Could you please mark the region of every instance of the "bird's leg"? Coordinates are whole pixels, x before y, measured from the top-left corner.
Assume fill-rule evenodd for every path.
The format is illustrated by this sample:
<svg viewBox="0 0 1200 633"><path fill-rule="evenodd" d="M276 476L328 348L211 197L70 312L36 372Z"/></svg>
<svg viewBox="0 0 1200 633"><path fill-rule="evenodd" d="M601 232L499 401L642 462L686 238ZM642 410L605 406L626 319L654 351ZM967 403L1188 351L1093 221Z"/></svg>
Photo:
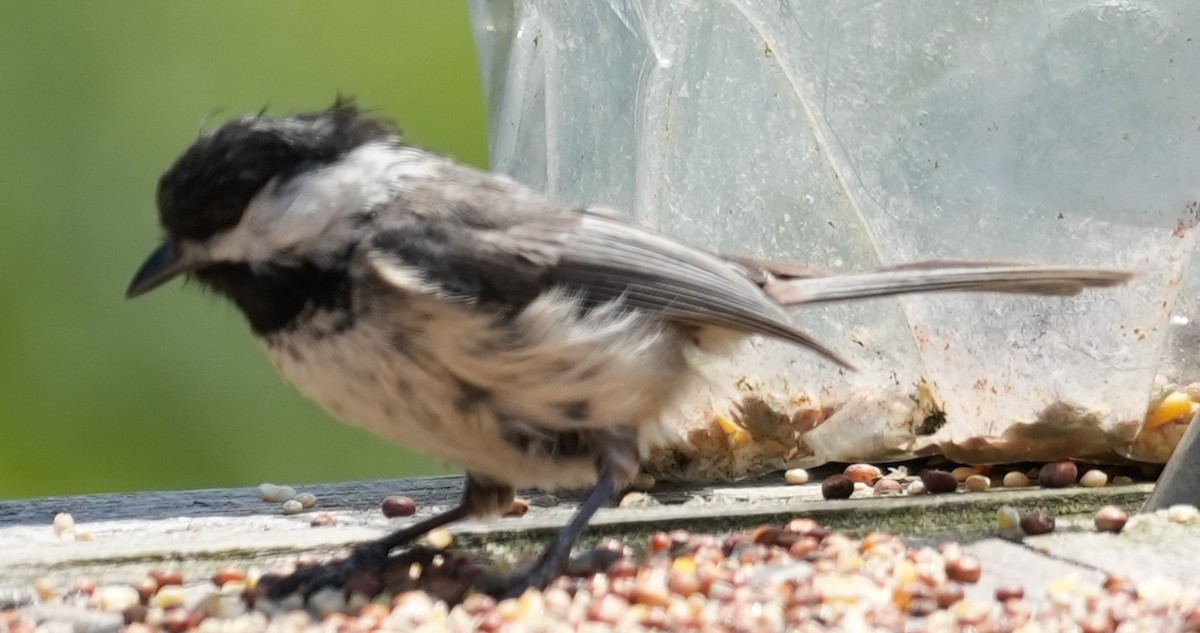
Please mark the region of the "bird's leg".
<svg viewBox="0 0 1200 633"><path fill-rule="evenodd" d="M499 599L519 596L531 587L543 587L560 574L569 562L571 551L597 510L612 497L618 486L618 476L613 468L603 468L595 485L578 507L570 522L562 528L551 543L531 567L511 574L483 578L477 588Z"/></svg>
<svg viewBox="0 0 1200 633"><path fill-rule="evenodd" d="M392 550L408 545L433 530L462 519L474 516L494 514L511 507L515 492L511 487L495 483L480 477L468 474L465 481L462 499L456 507L395 531L379 539L356 546L348 558L336 563L301 569L288 576L269 583L265 590L268 598L279 599L302 589L305 597L322 588L340 588L352 574L376 572L385 568Z"/></svg>

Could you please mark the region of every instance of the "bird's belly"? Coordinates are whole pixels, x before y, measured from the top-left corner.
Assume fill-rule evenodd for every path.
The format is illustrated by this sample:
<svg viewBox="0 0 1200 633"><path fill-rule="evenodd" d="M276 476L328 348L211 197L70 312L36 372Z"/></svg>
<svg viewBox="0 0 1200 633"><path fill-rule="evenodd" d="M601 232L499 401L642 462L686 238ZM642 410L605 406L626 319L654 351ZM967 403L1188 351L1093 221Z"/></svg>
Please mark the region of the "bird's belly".
<svg viewBox="0 0 1200 633"><path fill-rule="evenodd" d="M612 336L555 346L546 337L515 349L511 347L483 354L478 351L494 345L486 326L456 328L444 320L437 331L416 337L384 327L373 327L361 322L332 336L305 336L302 329L267 340L267 351L282 374L309 396L344 421L360 425L381 436L492 479L518 487L533 486L549 490L589 487L597 478L597 447L608 435L624 433L635 438L636 451L643 453L663 436L660 417L689 373L678 342L652 339L663 332L623 332L615 327ZM625 338L639 336L639 348Z"/></svg>

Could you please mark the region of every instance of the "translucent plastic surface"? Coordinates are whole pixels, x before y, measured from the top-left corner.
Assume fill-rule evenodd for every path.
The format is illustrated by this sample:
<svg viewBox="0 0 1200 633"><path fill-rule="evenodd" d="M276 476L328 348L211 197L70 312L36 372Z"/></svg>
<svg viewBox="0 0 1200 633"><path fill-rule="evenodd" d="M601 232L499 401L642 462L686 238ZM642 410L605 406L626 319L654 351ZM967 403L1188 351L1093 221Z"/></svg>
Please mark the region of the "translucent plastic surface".
<svg viewBox="0 0 1200 633"><path fill-rule="evenodd" d="M1198 330L1188 329L1199 314L1197 274L1187 278L1190 294L1171 317L1195 241L1200 199L1200 4L1192 0L1121 1L883 2L744 0L649 1L472 0L472 10L490 110L493 167L573 202L614 205L667 234L715 250L833 268L858 268L930 258L1016 260L1126 267L1141 271L1136 284L1065 299L964 295L883 300L796 311L795 321L854 361L861 371L848 374L797 349L757 340L733 360L709 362L710 385L671 422L690 442L656 462L687 477L736 476L786 464L887 459L940 451L974 463L1067 457L1165 459L1137 440L1159 369L1158 389L1197 378Z"/></svg>

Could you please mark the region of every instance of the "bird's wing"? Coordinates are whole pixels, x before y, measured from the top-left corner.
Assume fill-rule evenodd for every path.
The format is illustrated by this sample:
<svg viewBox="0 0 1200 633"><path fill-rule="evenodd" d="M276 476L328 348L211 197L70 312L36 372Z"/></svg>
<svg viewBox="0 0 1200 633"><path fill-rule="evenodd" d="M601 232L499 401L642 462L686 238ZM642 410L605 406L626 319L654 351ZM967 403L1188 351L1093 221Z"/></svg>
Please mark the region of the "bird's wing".
<svg viewBox="0 0 1200 633"><path fill-rule="evenodd" d="M382 228L372 244L373 263L394 272L385 278L418 280L450 299L473 303L486 303L501 310L518 310L550 288L564 288L592 304L618 300L625 305L680 324L719 327L748 334L762 334L804 346L845 367L850 364L790 323L782 306L863 299L918 292L975 291L1055 295L1073 295L1085 288L1118 285L1132 277L1128 271L986 262L929 261L862 272L829 272L738 257L722 257L681 243L628 222L619 215L603 209L573 209L504 178L462 167L447 164L445 177L409 187L381 212Z"/></svg>
<svg viewBox="0 0 1200 633"><path fill-rule="evenodd" d="M749 334L763 334L805 346L841 365L850 366L832 351L789 324L786 313L740 270L718 257L637 226L608 211L573 209L509 181L461 167L459 171L444 179L430 181L404 192L381 216L383 229L372 243L372 263L378 268L390 269L392 279L418 279L450 299L518 310L549 289L562 288L593 304L617 300L632 308L652 313L668 321L697 326L714 326Z"/></svg>

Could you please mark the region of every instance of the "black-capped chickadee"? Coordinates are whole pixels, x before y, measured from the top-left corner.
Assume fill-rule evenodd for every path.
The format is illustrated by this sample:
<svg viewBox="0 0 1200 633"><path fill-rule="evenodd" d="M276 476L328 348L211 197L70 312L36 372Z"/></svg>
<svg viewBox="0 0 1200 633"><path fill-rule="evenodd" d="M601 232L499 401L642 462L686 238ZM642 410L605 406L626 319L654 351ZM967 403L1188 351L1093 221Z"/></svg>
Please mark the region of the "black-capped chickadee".
<svg viewBox="0 0 1200 633"><path fill-rule="evenodd" d="M572 207L499 175L473 169L406 144L391 124L341 100L328 110L279 118L256 115L230 121L196 141L160 178L157 201L166 239L135 274L126 294L135 298L183 274L237 304L280 372L312 398L343 419L464 468L467 474L461 505L358 549L352 561L378 560L432 529L462 518L494 515L510 508L516 487L591 489L575 515L534 565L504 589L512 595L557 576L594 512L633 477L648 449L665 438L661 418L695 374L689 358L694 352L723 353L746 336L763 335L803 346L834 363L849 363L790 324L783 307L952 289L1071 296L1086 287L1120 285L1130 273L1114 270L967 262L929 262L856 273L818 274L806 269L710 253L639 227L608 208Z"/></svg>

